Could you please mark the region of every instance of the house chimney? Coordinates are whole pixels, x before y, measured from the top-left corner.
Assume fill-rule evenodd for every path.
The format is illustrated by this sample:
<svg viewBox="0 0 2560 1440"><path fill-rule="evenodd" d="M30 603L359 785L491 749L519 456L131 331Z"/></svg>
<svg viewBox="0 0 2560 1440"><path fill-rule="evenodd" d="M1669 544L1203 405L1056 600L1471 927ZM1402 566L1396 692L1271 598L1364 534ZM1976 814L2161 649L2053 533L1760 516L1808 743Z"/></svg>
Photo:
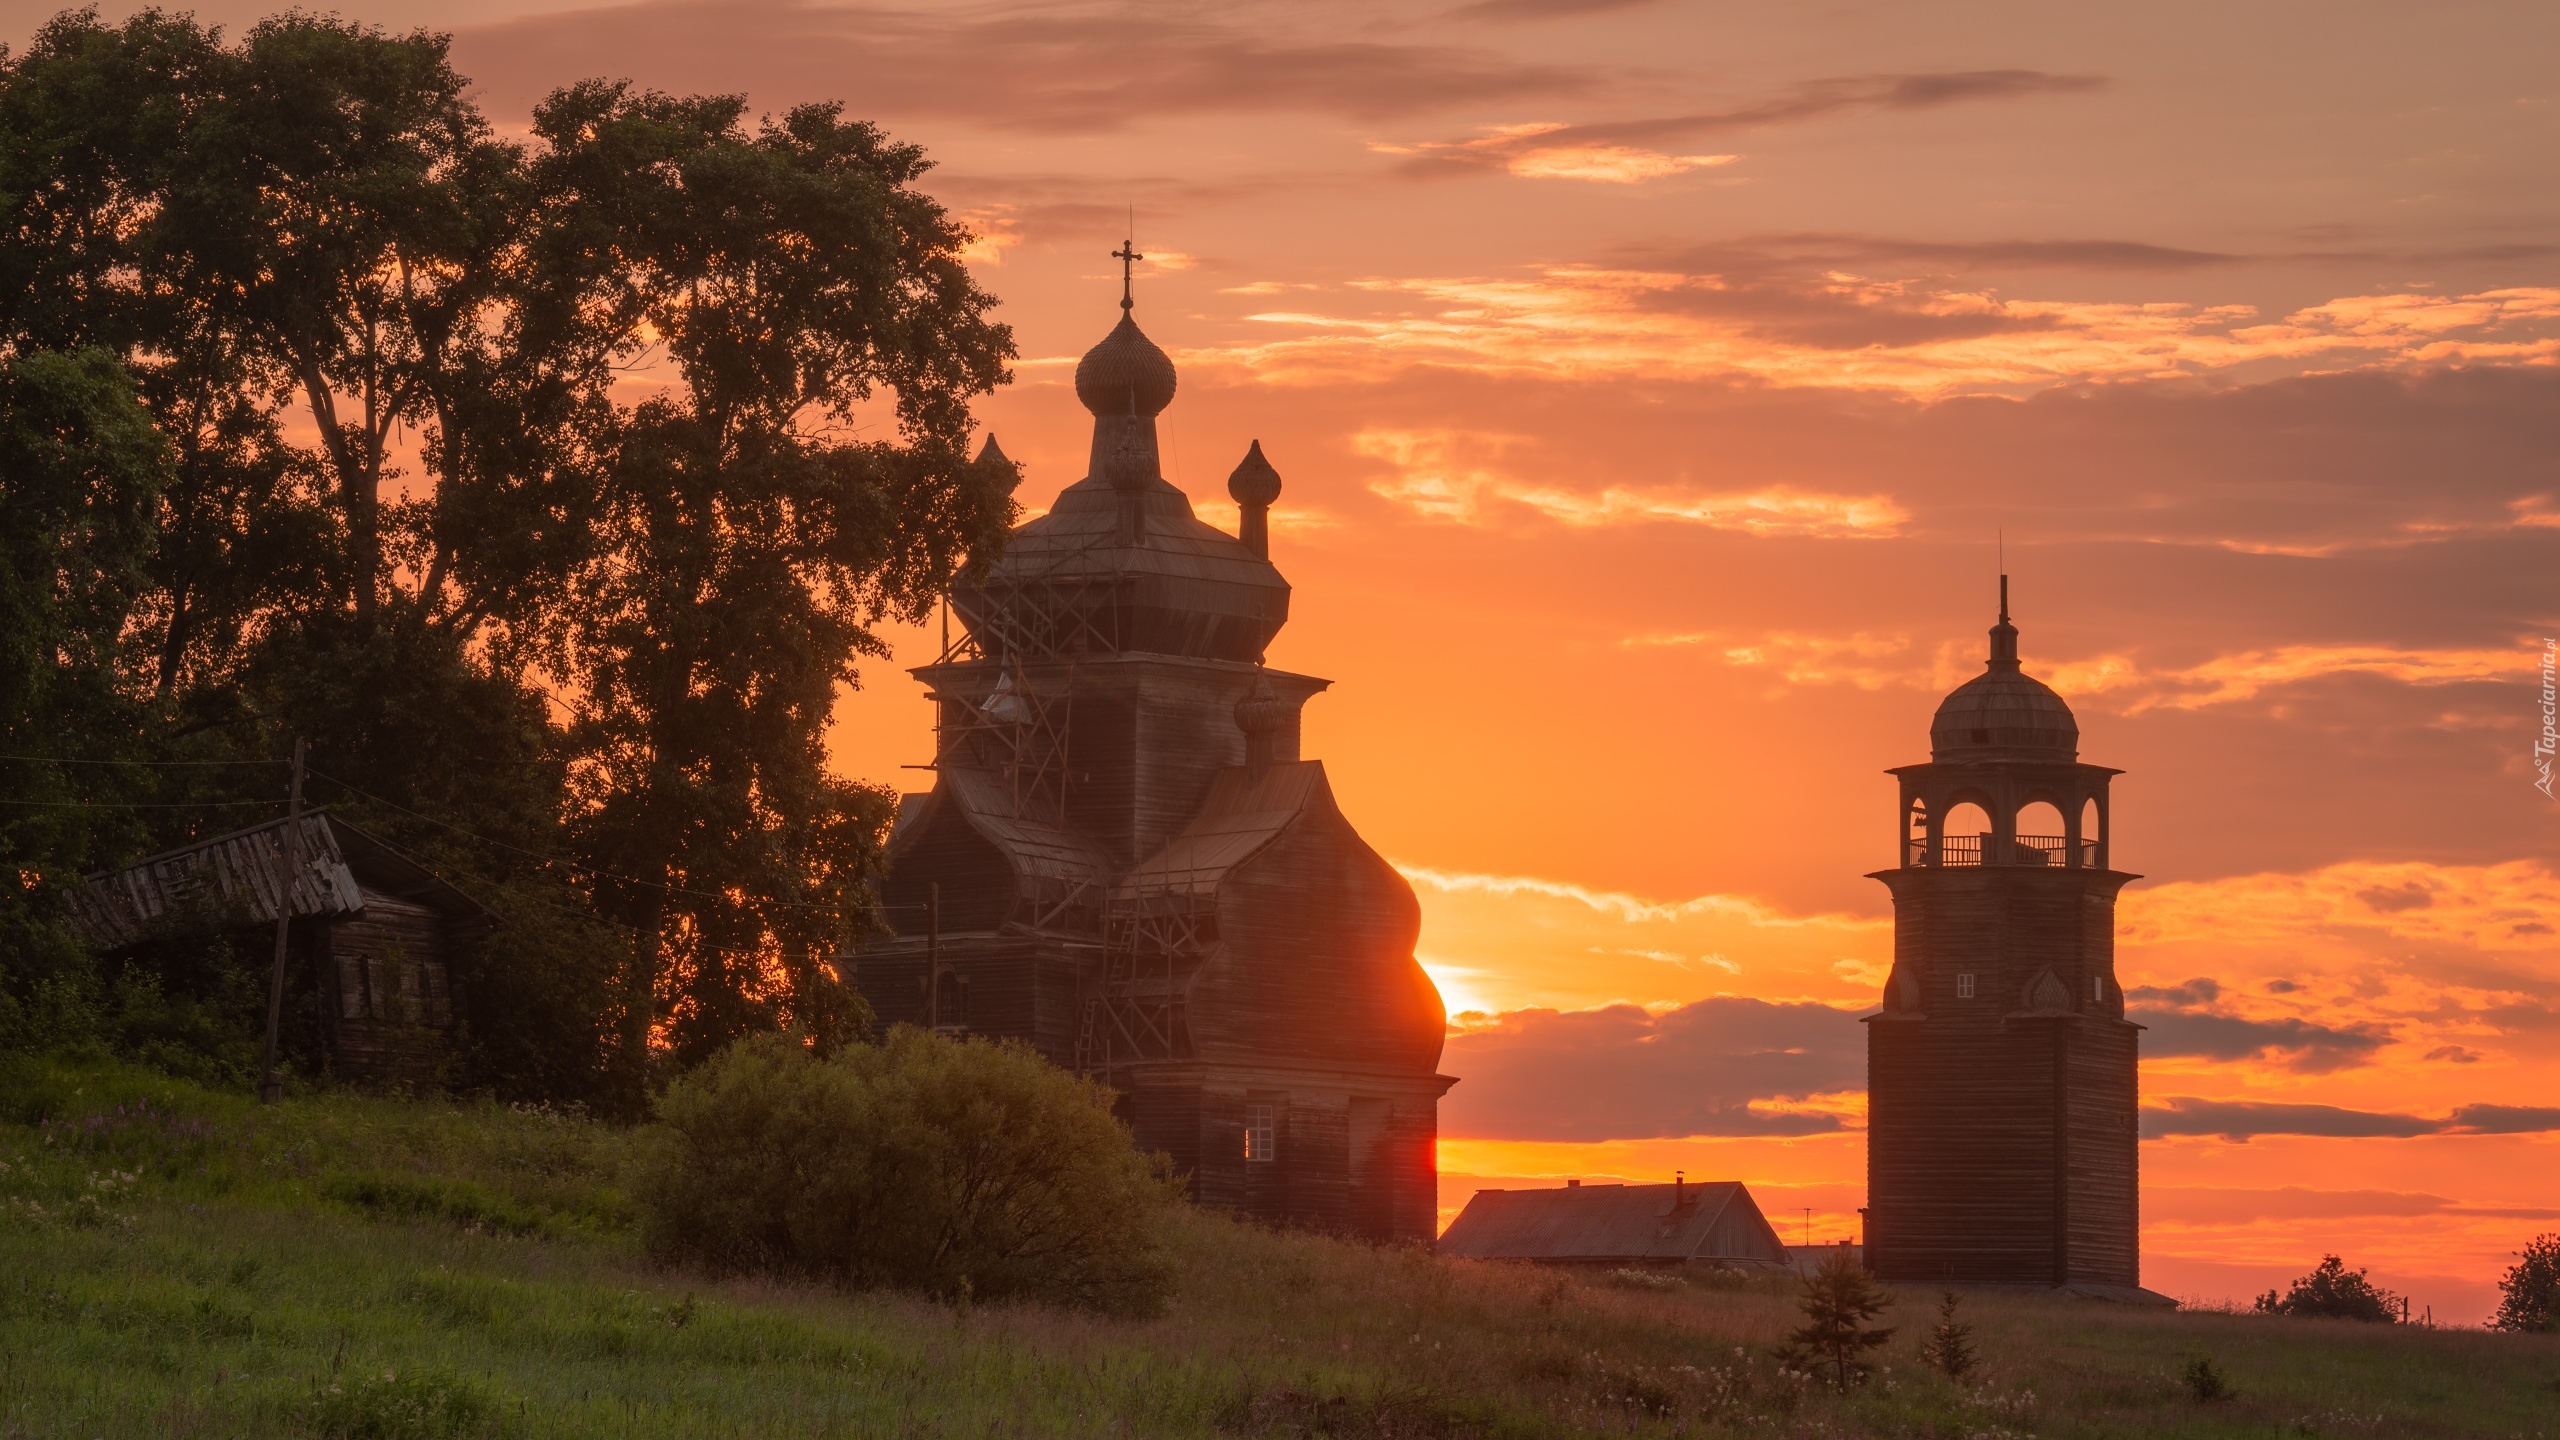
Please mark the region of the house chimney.
<svg viewBox="0 0 2560 1440"><path fill-rule="evenodd" d="M1675 1206L1685 1203L1685 1171L1675 1171L1675 1189L1674 1202Z"/></svg>

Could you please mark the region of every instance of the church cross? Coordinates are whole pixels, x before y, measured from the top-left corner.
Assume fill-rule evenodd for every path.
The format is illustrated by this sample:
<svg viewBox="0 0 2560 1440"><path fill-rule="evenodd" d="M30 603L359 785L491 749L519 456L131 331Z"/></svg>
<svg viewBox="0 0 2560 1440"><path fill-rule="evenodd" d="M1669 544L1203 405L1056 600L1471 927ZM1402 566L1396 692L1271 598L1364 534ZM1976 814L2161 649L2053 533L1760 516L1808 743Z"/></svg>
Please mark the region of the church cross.
<svg viewBox="0 0 2560 1440"><path fill-rule="evenodd" d="M1111 252L1112 257L1122 260L1124 272L1124 295L1121 305L1125 313L1133 308L1131 288L1133 262L1146 258L1134 250L1133 236L1121 248Z"/></svg>

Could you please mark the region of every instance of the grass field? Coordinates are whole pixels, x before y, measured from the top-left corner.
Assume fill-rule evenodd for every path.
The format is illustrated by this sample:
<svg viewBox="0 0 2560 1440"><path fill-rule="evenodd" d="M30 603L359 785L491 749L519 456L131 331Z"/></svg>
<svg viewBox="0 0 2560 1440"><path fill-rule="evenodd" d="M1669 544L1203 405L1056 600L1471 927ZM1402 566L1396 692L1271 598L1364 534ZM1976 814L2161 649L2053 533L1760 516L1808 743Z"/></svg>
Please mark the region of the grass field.
<svg viewBox="0 0 2560 1440"><path fill-rule="evenodd" d="M1791 1289L1771 1280L1580 1276L1383 1251L1186 1215L1173 1238L1184 1278L1167 1314L1138 1322L662 1272L640 1258L618 1188L634 1137L567 1117L499 1108L323 1095L269 1108L129 1070L22 1063L0 1088L0 1437L449 1436L1217 1435L1453 1436L1569 1433L1830 1436L2510 1436L2560 1440L2560 1338L2122 1308L1980 1293L1964 1300L1989 1367L1982 1383L1958 1388L1920 1366L1916 1349L1935 1295L1903 1295L1879 1380L1843 1397L1781 1377L1769 1353L1795 1318ZM2199 1402L2178 1377L2199 1356L2229 1375L2236 1398Z"/></svg>

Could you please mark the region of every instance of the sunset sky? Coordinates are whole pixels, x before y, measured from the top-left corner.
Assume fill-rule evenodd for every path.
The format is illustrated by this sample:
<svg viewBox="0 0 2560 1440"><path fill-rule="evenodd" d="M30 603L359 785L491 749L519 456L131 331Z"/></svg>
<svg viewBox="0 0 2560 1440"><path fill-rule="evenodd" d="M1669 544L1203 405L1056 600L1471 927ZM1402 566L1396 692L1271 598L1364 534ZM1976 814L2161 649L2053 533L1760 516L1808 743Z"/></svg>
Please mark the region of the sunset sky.
<svg viewBox="0 0 2560 1440"><path fill-rule="evenodd" d="M2560 1222L2560 806L2533 787L2544 637L2560 635L2560 7L2539 3L1628 3L1624 0L888 7L748 0L575 9L358 0L354 17L447 29L491 116L519 128L543 91L589 74L782 105L833 98L937 158L927 186L979 232L978 271L1021 343L1015 383L980 407L1040 507L1081 474L1089 423L1067 383L1075 358L1117 319L1116 246L1134 211L1139 321L1181 366L1166 459L1207 519L1232 526L1223 478L1255 437L1284 478L1272 555L1297 590L1271 662L1335 680L1305 719L1346 811L1422 896L1422 954L1451 1008L1442 1196L1566 1176L1743 1178L1789 1234L1850 1235L1862 1196L1863 1031L1889 956L1895 789L1884 767L1923 760L1937 698L1981 667L2003 534L2026 667L2072 702L2086 761L2118 767L2116 862L2143 875L2121 903L2117 970L2145 1024L2144 1282L2181 1297L2244 1298L2338 1252L2447 1319L2478 1322L2509 1252ZM841 710L844 772L911 788L932 746L920 687L886 665ZM8 3L13 43L56 7ZM200 6L236 26L267 6Z"/></svg>

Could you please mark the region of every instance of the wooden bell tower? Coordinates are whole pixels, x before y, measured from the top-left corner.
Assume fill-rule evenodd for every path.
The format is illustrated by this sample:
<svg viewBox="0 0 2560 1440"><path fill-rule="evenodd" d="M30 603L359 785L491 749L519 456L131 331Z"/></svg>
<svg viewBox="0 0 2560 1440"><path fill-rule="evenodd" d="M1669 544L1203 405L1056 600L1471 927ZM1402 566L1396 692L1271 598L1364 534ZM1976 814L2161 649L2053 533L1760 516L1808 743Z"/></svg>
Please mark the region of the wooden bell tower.
<svg viewBox="0 0 2560 1440"><path fill-rule="evenodd" d="M2076 719L2058 693L2021 672L2005 577L1986 670L1943 700L1932 726L1932 761L1890 770L1900 781L1900 864L1872 875L1892 891L1896 928L1894 964L1869 1032L1868 1266L1892 1283L2138 1287L2137 1025L2127 1021L2113 966L2114 899L2134 876L2111 867L2109 785L2117 770L2078 762ZM2020 833L2020 814L2030 810L2062 820L2050 833ZM1949 825L1966 806L1989 823L1975 835Z"/></svg>

